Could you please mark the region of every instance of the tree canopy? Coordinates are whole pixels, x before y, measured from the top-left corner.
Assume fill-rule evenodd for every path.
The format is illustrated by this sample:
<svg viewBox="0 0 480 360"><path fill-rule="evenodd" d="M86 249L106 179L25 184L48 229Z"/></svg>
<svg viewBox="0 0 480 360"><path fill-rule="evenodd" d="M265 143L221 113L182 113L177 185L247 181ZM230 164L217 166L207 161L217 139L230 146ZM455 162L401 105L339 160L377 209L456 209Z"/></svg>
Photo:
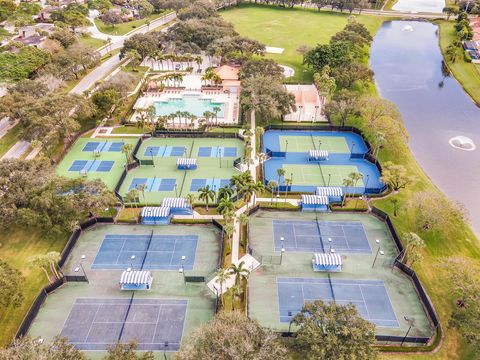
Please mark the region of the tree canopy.
<svg viewBox="0 0 480 360"><path fill-rule="evenodd" d="M0 162L0 223L2 228L6 228L14 224L36 227L44 231L44 235L53 235L72 230L78 222L82 220L90 213L96 213L115 204L116 199L113 195L100 180L68 179L56 176L48 160L41 158L28 161L16 160L4 160Z"/></svg>
<svg viewBox="0 0 480 360"><path fill-rule="evenodd" d="M0 259L0 306L3 307L13 306L14 307L19 307L22 303L24 299L23 291L24 279L19 270L14 268L6 262Z"/></svg>
<svg viewBox="0 0 480 360"><path fill-rule="evenodd" d="M38 339L34 339L27 337L15 340L11 346L4 349L0 349L0 360L42 360L46 359L51 360L87 360L86 354L75 348L75 346L69 343L67 339L58 336L48 343L41 343Z"/></svg>
<svg viewBox="0 0 480 360"><path fill-rule="evenodd" d="M279 360L286 359L286 350L278 341L277 336L271 330L263 328L255 321L247 318L243 313L235 312L223 312L217 315L212 321L197 328L193 332L182 344L180 351L177 353L176 358L180 360L202 360L213 359L232 360L236 359L255 360Z"/></svg>
<svg viewBox="0 0 480 360"><path fill-rule="evenodd" d="M353 304L339 305L335 302L331 302L327 304L319 300L312 302L307 302L300 313L293 318L292 324L298 327L297 334L295 340L295 345L302 354L305 359L325 360L338 359L376 359L377 355L376 350L372 347L375 343L375 326L361 317Z"/></svg>

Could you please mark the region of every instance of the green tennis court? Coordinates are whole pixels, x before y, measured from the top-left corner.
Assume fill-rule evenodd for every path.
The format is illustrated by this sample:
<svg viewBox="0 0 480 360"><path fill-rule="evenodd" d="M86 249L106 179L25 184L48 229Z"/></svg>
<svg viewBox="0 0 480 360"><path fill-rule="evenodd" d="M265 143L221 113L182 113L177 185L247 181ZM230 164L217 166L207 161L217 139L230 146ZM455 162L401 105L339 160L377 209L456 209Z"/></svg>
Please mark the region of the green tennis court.
<svg viewBox="0 0 480 360"><path fill-rule="evenodd" d="M307 152L310 150L319 149L326 150L331 153L350 153L350 149L344 136L312 136L280 135L279 137L280 147L281 151L296 152ZM288 140L288 146L286 145Z"/></svg>
<svg viewBox="0 0 480 360"><path fill-rule="evenodd" d="M293 173L292 177L293 181L292 185L297 185L301 186L305 185L326 186L343 186L344 179L347 179L350 173L355 172L360 172L356 166L346 165L322 165L314 164L316 165L294 164L285 164L281 167L285 170L287 176ZM355 186L360 187L364 187L364 182L360 179Z"/></svg>
<svg viewBox="0 0 480 360"><path fill-rule="evenodd" d="M150 205L160 205L164 197L184 197L190 193L198 195L198 189L207 185L215 191L229 183L230 178L239 172L234 166L234 160L244 155L244 144L240 139L194 138L152 138L143 142L137 154L139 159L153 161L154 165L142 165L129 171L119 190L120 196L125 197L131 189L138 188L138 184L153 183L162 185L151 188L146 187L144 193L140 194L140 202ZM177 158L186 156L197 159L198 168L194 170L179 170L176 165Z"/></svg>
<svg viewBox="0 0 480 360"><path fill-rule="evenodd" d="M119 138L94 138L79 138L71 148L57 167L56 171L58 175L69 178L74 178L83 177L90 180L99 179L103 181L110 190L113 190L118 182L124 168L126 160L125 154L121 150L122 144L132 144L134 147L138 140L137 138L131 138L127 139ZM88 163L96 163L107 162L112 165L109 171L80 171L84 166L75 166L75 164L83 162ZM111 149L108 151L100 151L97 149L107 149Z"/></svg>

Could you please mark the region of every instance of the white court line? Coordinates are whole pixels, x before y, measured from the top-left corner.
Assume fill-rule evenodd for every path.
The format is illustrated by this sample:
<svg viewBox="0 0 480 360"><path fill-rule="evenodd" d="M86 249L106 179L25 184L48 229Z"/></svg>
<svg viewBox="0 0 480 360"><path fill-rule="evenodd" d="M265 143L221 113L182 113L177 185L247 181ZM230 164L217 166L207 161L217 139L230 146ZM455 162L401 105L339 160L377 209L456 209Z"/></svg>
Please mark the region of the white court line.
<svg viewBox="0 0 480 360"><path fill-rule="evenodd" d="M95 315L91 323L90 322L90 326L84 341L84 343L86 343L89 336L94 323L94 319L95 319L98 313L100 306L101 305L97 305L97 309L96 310Z"/></svg>

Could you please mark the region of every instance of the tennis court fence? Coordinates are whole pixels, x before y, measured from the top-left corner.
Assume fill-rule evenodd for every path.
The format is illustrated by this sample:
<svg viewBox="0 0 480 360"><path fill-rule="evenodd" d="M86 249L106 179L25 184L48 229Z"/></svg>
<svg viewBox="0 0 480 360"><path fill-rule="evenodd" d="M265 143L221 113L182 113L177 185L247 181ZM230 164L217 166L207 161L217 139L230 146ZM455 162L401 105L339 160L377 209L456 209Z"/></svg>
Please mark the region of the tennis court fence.
<svg viewBox="0 0 480 360"><path fill-rule="evenodd" d="M430 338L408 338L404 340L401 337L400 341L423 343L425 344L429 343L437 336L441 336L441 326L439 318L429 297L415 271L399 260L398 256L394 262L393 266L397 268L412 280L415 289L421 301L424 308L428 314L431 321L436 331L434 335ZM374 214L385 222L400 254L404 253L405 249L397 232L388 214L381 210L375 207L371 207ZM383 337L380 341L398 342L398 337L387 337Z"/></svg>
<svg viewBox="0 0 480 360"><path fill-rule="evenodd" d="M16 333L15 338L21 338L27 334L31 326L41 307L49 294L53 292L65 283L70 281L79 282L88 281L85 276L80 275L78 276L65 276L42 288L30 307ZM73 231L66 244L61 254L58 264L59 268L62 268L80 236L82 231L91 227L98 223L112 223L114 222L113 218L103 217L95 217L89 219L80 225L80 228Z"/></svg>

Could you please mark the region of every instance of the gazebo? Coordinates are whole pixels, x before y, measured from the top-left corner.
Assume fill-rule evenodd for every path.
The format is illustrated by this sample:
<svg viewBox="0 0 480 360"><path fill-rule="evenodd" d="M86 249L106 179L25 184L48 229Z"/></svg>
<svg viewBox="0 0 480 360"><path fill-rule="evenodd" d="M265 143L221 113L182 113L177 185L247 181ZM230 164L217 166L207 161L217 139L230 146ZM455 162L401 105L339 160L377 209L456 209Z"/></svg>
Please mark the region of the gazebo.
<svg viewBox="0 0 480 360"><path fill-rule="evenodd" d="M324 196L328 197L329 201L342 201L343 195L343 191L341 187L325 186L321 186L323 187L317 187L315 193L316 195L320 196Z"/></svg>
<svg viewBox="0 0 480 360"><path fill-rule="evenodd" d="M328 211L329 205L329 200L327 196L311 195L302 195L301 200L301 207L302 211L321 211L325 212Z"/></svg>
<svg viewBox="0 0 480 360"><path fill-rule="evenodd" d="M342 269L342 259L340 254L334 253L315 253L312 258L312 265L314 271L329 272L340 272Z"/></svg>
<svg viewBox="0 0 480 360"><path fill-rule="evenodd" d="M193 170L197 169L197 159L193 158L177 158L177 163L176 161L177 169L182 170Z"/></svg>
<svg viewBox="0 0 480 360"><path fill-rule="evenodd" d="M309 161L323 161L328 160L329 154L327 150L309 150Z"/></svg>
<svg viewBox="0 0 480 360"><path fill-rule="evenodd" d="M185 198L181 198L179 197L177 198L164 198L162 202L162 207L166 207L170 208L170 214L187 215L191 215L192 213L192 209L190 205L188 203Z"/></svg>
<svg viewBox="0 0 480 360"><path fill-rule="evenodd" d="M141 223L151 225L168 225L170 217L170 207L143 207L141 213Z"/></svg>
<svg viewBox="0 0 480 360"><path fill-rule="evenodd" d="M121 290L150 290L152 285L153 279L152 275L150 271L132 270L127 270L123 271L120 280L120 284Z"/></svg>

